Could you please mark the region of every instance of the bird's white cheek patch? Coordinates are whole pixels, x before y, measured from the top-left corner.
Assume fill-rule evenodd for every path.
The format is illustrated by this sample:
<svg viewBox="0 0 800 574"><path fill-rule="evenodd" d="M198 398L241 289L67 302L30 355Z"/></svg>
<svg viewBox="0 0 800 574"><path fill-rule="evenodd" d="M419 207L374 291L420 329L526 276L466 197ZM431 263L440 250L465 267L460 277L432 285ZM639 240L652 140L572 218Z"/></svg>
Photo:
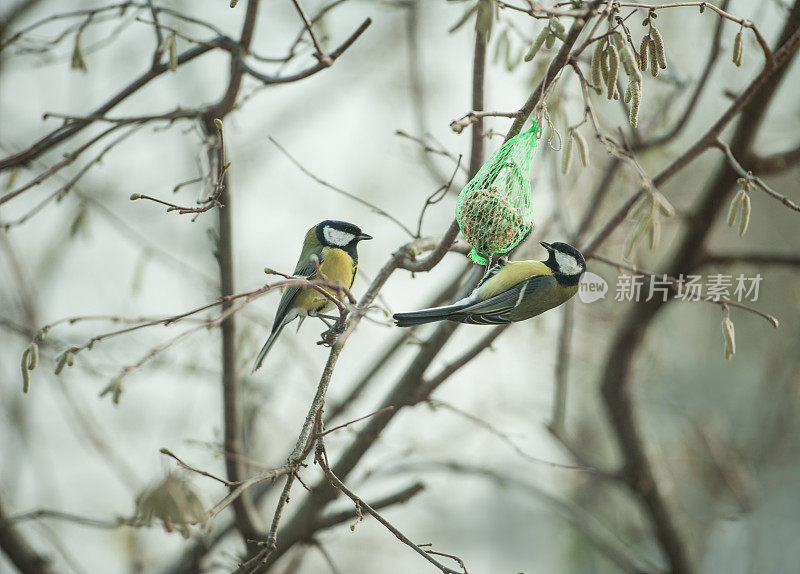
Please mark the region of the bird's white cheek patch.
<svg viewBox="0 0 800 574"><path fill-rule="evenodd" d="M582 272L584 270L573 256L560 252L556 252L555 256L560 272L565 275L576 275Z"/></svg>
<svg viewBox="0 0 800 574"><path fill-rule="evenodd" d="M325 226L323 230L323 234L325 239L329 244L343 247L349 244L355 237L353 234L330 227Z"/></svg>

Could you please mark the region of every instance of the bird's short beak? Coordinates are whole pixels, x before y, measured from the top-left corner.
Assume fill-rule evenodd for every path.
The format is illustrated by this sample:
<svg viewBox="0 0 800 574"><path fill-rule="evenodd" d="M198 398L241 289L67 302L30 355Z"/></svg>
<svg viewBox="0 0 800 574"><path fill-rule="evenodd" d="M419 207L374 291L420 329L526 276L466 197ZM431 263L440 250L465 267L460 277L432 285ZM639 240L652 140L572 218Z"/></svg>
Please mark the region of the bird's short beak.
<svg viewBox="0 0 800 574"><path fill-rule="evenodd" d="M362 233L361 235L357 236L357 238L359 241L364 240L369 240L373 239L373 237L367 234Z"/></svg>
<svg viewBox="0 0 800 574"><path fill-rule="evenodd" d="M540 241L540 243L545 249L549 251L553 251L553 249L552 245L546 242L542 241Z"/></svg>

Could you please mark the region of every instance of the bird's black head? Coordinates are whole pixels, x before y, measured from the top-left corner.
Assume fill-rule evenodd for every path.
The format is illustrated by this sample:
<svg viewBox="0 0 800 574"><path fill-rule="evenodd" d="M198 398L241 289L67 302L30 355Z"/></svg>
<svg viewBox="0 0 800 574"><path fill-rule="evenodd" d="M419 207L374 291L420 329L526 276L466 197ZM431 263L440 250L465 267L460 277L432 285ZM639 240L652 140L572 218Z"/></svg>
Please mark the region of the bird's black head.
<svg viewBox="0 0 800 574"><path fill-rule="evenodd" d="M363 233L359 227L353 224L347 222L335 220L326 220L319 223L316 227L316 236L320 243L324 246L332 247L342 249L350 253L355 256L358 241L373 239L370 235Z"/></svg>
<svg viewBox="0 0 800 574"><path fill-rule="evenodd" d="M551 243L541 242L539 243L548 251L549 257L544 263L552 270L559 283L566 285L574 285L578 283L582 275L586 269L585 259L579 250L568 244L560 242Z"/></svg>

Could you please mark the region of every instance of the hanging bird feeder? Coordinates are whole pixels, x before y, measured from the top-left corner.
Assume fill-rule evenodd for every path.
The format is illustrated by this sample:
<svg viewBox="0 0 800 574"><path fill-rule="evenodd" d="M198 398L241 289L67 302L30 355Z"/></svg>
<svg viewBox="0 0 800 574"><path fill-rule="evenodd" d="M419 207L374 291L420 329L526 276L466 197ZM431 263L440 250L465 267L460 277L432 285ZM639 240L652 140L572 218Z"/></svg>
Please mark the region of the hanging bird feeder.
<svg viewBox="0 0 800 574"><path fill-rule="evenodd" d="M486 264L493 254L505 253L516 247L533 228L532 193L530 182L530 169L540 129L535 121L529 130L512 138L501 146L485 163L459 194L456 207L456 218L462 233L471 247L470 258L478 264Z"/></svg>

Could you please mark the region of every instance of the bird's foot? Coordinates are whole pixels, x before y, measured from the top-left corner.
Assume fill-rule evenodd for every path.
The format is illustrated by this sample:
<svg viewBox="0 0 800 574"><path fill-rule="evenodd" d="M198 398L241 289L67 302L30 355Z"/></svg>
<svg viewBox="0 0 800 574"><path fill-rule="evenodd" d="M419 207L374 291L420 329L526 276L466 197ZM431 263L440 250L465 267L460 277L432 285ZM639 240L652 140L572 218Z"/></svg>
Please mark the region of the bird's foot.
<svg viewBox="0 0 800 574"><path fill-rule="evenodd" d="M318 345L322 345L327 347L331 347L342 333L347 329L347 323L340 325L340 321L338 321L332 325L325 331L320 334L321 340L317 342Z"/></svg>

